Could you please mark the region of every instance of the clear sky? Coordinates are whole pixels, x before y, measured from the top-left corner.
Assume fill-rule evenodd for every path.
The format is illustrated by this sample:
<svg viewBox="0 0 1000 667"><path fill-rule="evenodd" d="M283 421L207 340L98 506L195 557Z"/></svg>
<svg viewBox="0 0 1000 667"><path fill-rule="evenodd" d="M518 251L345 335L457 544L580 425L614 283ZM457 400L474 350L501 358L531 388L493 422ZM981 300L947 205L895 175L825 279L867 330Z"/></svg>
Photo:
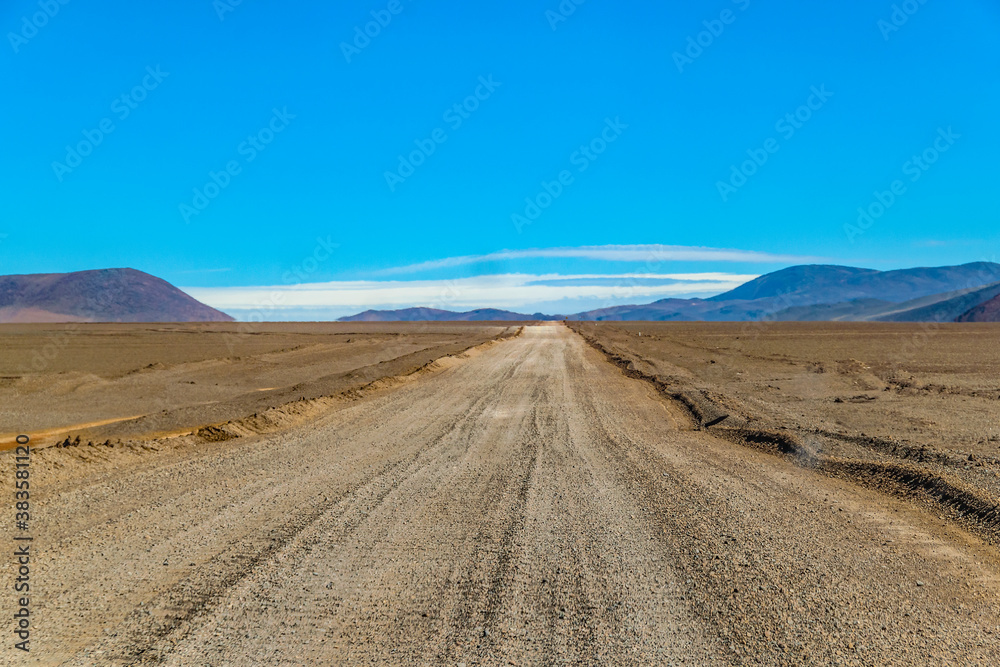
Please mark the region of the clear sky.
<svg viewBox="0 0 1000 667"><path fill-rule="evenodd" d="M461 308L479 305L568 312L610 303L715 293L755 275L799 262L829 262L888 268L997 259L1000 215L996 180L1000 172L1000 4L992 0L806 3L789 0L692 0L684 2L383 0L275 3L228 0L145 1L11 0L0 7L2 95L0 273L58 272L120 265L147 270L238 316L326 318L370 307L421 305Z"/></svg>

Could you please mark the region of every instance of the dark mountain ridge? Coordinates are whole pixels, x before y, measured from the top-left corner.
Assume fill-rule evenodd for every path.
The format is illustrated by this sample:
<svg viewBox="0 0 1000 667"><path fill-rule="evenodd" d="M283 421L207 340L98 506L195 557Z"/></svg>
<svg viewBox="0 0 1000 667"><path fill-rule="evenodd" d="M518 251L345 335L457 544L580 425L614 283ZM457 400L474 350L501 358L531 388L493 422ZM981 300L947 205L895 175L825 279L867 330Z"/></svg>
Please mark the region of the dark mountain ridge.
<svg viewBox="0 0 1000 667"><path fill-rule="evenodd" d="M1000 295L993 298L970 309L970 310L956 318L956 322L1000 322Z"/></svg>
<svg viewBox="0 0 1000 667"><path fill-rule="evenodd" d="M0 322L60 322L73 321L96 322L188 322L233 321L232 317L198 301L164 280L143 272L128 268L115 268L63 273L10 275L0 276Z"/></svg>
<svg viewBox="0 0 1000 667"><path fill-rule="evenodd" d="M929 297L979 288L1000 281L1000 263L977 262L958 266L926 267L888 271L829 265L794 266L761 276L725 293L706 299L665 299L648 304L617 306L579 313L569 318L580 320L725 321L808 319L829 319L848 320L871 319L880 312L887 314L896 310L891 306ZM912 313L913 317L923 317L922 313Z"/></svg>

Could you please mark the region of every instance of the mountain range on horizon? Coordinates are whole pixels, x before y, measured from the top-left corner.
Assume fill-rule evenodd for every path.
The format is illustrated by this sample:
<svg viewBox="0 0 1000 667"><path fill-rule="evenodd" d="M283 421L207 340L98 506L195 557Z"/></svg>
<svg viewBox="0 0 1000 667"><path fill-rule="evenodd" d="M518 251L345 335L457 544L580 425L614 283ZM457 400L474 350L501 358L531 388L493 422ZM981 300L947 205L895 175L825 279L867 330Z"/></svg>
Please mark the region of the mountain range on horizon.
<svg viewBox="0 0 1000 667"><path fill-rule="evenodd" d="M957 321L995 321L1000 305L971 312L1000 294L1000 263L977 262L958 266L917 268L886 271L831 265L798 265L763 275L727 292L705 299L668 298L645 304L616 306L564 316L520 313L485 309L462 312L415 308L396 310L369 310L338 321L411 321L416 320L449 321L558 319L608 321L746 321L765 319L779 321Z"/></svg>
<svg viewBox="0 0 1000 667"><path fill-rule="evenodd" d="M542 313L524 314L500 309L490 308L477 309L464 312L460 312L421 307L392 310L369 310L350 316L339 318L339 322L366 322L379 321L383 322L434 321L523 321L532 320L545 321L562 320L564 316L556 315L547 315Z"/></svg>
<svg viewBox="0 0 1000 667"><path fill-rule="evenodd" d="M462 312L420 307L391 310L369 310L337 320L347 322L588 320L597 321L771 321L1000 322L1000 263L976 262L957 266L925 267L887 271L832 265L796 265L760 276L732 290L712 297L687 299L669 298L646 304L621 305L568 315L528 314L492 308L483 308ZM189 322L234 321L230 316L200 302L160 278L131 268L114 268L59 274L35 274L0 276L0 322Z"/></svg>
<svg viewBox="0 0 1000 667"><path fill-rule="evenodd" d="M670 298L635 306L617 306L580 313L569 318L583 320L715 321L953 321L974 307L1000 293L1000 263L976 262L957 266L923 267L885 271L834 265L797 265L763 275L727 292L705 299L680 299Z"/></svg>
<svg viewBox="0 0 1000 667"><path fill-rule="evenodd" d="M568 315L525 314L488 309L461 312L414 308L395 310L370 310L338 321L408 321L417 320L448 321L561 319L603 321L746 321L763 319L777 321L948 321L990 321L1000 307L969 312L1000 295L1000 263L976 262L957 266L925 267L887 271L832 265L797 265L763 275L727 292L705 299L668 298L645 304L616 306Z"/></svg>

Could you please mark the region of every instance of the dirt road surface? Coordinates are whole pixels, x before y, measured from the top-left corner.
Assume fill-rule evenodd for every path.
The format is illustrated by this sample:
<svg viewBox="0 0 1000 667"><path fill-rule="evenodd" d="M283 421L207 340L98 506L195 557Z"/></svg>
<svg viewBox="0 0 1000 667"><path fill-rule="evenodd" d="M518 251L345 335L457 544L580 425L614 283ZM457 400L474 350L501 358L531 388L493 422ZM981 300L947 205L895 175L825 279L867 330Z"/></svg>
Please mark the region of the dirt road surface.
<svg viewBox="0 0 1000 667"><path fill-rule="evenodd" d="M219 442L194 454L154 455L116 467L109 462L57 487L37 490L32 651L27 657L3 646L5 664L130 665L336 665L995 664L1000 651L1000 568L996 550L924 510L695 430L683 413L645 383L628 378L564 326L538 326L418 380L343 406L317 421L282 434Z"/></svg>

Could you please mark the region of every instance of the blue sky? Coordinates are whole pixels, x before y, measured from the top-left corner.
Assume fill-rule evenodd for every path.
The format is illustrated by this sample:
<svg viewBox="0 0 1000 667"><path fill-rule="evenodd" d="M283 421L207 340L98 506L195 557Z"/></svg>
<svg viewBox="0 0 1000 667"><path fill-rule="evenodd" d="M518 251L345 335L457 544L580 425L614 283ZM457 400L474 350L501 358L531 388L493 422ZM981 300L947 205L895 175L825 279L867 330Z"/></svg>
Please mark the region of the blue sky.
<svg viewBox="0 0 1000 667"><path fill-rule="evenodd" d="M56 272L125 265L153 273L238 316L327 318L370 307L421 305L461 308L479 305L568 312L619 302L716 293L751 276L800 262L830 262L889 268L995 259L1000 239L997 192L1000 91L1000 5L991 0L811 3L754 0L641 3L530 1L476 3L414 0L287 4L218 0L83 3L79 0L13 0L0 8L0 68L6 84L1 106L0 273Z"/></svg>

